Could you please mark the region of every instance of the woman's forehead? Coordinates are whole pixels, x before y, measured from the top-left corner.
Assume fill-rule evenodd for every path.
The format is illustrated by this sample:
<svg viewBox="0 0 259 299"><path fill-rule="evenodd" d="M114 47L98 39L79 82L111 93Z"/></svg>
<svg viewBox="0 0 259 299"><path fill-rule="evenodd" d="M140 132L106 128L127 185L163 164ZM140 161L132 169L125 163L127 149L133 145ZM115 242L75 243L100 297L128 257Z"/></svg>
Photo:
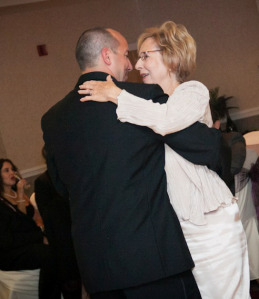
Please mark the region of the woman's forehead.
<svg viewBox="0 0 259 299"><path fill-rule="evenodd" d="M150 50L154 50L157 45L157 44L153 38L148 38L141 44L140 48L140 52L144 52Z"/></svg>
<svg viewBox="0 0 259 299"><path fill-rule="evenodd" d="M13 168L12 164L6 161L6 162L3 163L2 169L5 168Z"/></svg>

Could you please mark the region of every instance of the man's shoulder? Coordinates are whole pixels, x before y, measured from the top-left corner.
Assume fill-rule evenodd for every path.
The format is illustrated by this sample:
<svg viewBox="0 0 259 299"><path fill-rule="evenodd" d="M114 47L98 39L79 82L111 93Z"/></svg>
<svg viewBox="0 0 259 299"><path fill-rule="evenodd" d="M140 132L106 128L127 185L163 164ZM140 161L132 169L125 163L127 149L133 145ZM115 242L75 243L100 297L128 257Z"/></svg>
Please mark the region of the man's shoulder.
<svg viewBox="0 0 259 299"><path fill-rule="evenodd" d="M45 119L54 118L52 117L56 118L60 113L62 115L67 104L71 103L72 102L74 97L79 97L75 90L71 90L65 97L57 102L46 111L42 117L42 119L43 123Z"/></svg>
<svg viewBox="0 0 259 299"><path fill-rule="evenodd" d="M117 80L116 85L119 86L121 88L131 90L135 90L140 91L138 90L149 91L149 92L151 91L163 93L163 91L161 87L157 84L146 84L142 83L128 82L118 82Z"/></svg>
<svg viewBox="0 0 259 299"><path fill-rule="evenodd" d="M116 82L116 85L122 89L124 89L130 93L131 93L142 98L149 99L153 99L153 101L158 102L163 102L167 101L168 97L168 95L164 94L163 90L162 89L159 85L155 84L131 83L133 82Z"/></svg>
<svg viewBox="0 0 259 299"><path fill-rule="evenodd" d="M48 172L47 170L44 172L35 179L35 183L37 183L48 182L49 180Z"/></svg>

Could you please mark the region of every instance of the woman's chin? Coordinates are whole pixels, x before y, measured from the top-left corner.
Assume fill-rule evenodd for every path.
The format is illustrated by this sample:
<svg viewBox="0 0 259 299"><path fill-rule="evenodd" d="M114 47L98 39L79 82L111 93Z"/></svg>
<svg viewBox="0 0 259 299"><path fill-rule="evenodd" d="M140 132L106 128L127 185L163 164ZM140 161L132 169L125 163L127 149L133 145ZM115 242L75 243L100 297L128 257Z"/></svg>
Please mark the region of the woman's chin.
<svg viewBox="0 0 259 299"><path fill-rule="evenodd" d="M143 78L142 77L143 83L148 84L153 84L153 82L151 82L151 79L150 81L148 77L144 77Z"/></svg>

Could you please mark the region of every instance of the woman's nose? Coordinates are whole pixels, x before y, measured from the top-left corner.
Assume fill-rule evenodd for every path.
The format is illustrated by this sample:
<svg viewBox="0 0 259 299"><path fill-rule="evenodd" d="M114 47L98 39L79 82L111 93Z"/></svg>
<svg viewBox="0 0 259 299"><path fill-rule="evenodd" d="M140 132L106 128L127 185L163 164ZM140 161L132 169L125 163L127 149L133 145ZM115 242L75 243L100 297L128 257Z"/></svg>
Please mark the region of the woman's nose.
<svg viewBox="0 0 259 299"><path fill-rule="evenodd" d="M132 71L133 69L133 67L130 61L129 60L128 71Z"/></svg>
<svg viewBox="0 0 259 299"><path fill-rule="evenodd" d="M135 69L137 70L140 70L142 66L142 59L141 61L140 57L135 65Z"/></svg>

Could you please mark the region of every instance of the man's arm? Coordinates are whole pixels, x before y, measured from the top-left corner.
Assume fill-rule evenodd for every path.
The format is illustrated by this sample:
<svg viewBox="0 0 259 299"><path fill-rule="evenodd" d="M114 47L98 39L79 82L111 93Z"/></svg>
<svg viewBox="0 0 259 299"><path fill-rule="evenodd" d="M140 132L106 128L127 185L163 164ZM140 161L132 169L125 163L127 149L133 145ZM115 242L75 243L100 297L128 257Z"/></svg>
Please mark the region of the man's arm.
<svg viewBox="0 0 259 299"><path fill-rule="evenodd" d="M162 140L175 151L184 158L191 162L195 164L208 166L210 169L218 172L220 167L220 154L222 145L221 138L222 138L221 133L219 130L213 128L209 128L204 124L197 122L196 123L185 129L181 131L171 134L162 137Z"/></svg>
<svg viewBox="0 0 259 299"><path fill-rule="evenodd" d="M208 166L211 169L219 173L221 170L220 153L222 149L221 132L214 128L208 128L207 125L197 122L187 128L175 133L169 134L163 137L161 136L162 140L166 143L175 151L180 155L189 161L195 164L204 165ZM125 89L129 92L143 98L150 99L161 104L167 102L168 96L164 94L160 86L149 84L139 84L139 89L137 84L122 83L120 82L118 86Z"/></svg>
<svg viewBox="0 0 259 299"><path fill-rule="evenodd" d="M52 129L51 126L51 122L50 122L46 119L46 115L45 114L42 118L41 124L43 133L43 138L45 142L46 160L49 175L54 186L57 192L63 197L68 197L68 192L65 186L59 176L56 165L54 151L51 145L54 143L48 138Z"/></svg>

